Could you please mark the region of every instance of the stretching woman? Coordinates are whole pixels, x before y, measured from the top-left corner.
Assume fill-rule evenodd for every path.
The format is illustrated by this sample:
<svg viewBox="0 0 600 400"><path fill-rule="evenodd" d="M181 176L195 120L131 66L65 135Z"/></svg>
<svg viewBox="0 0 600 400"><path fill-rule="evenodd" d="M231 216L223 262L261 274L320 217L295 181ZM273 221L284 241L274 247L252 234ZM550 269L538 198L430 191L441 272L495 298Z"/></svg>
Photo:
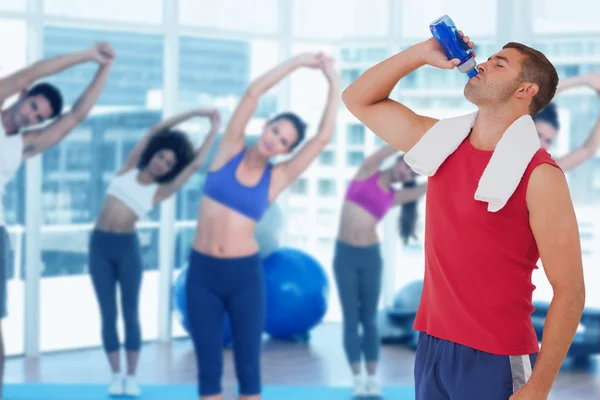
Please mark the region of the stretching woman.
<svg viewBox="0 0 600 400"><path fill-rule="evenodd" d="M331 59L319 53L296 56L269 71L252 83L247 90L232 117L206 180L194 245L190 260L186 289L191 334L196 352L199 374L199 393L203 400L221 399L222 351L222 332L225 313L230 317L236 370L239 385L240 399L249 400L259 399L261 391L260 366L260 351L265 312L265 294L263 273L258 254L258 245L254 238L255 227L265 211L278 195L306 170L327 144L332 136L340 99L340 81ZM292 158L273 166L269 161L273 157L290 153L304 138L306 126L296 114L286 113L275 116L265 124L261 137L253 146L246 148L244 134L248 123L258 103L260 96L299 67L321 68L329 83L328 100L316 135Z"/></svg>
<svg viewBox="0 0 600 400"><path fill-rule="evenodd" d="M399 226L404 242L413 237L416 223L416 200L426 192L426 184L416 185L415 179L416 175L400 156L392 167L380 171L382 163L389 157L398 152L397 148L387 145L378 150L363 162L348 189L343 206L334 259L334 271L343 312L343 321L344 329L343 338L344 348L354 376L353 396L381 396L380 388L375 376L379 353L379 340L376 323L382 276L382 259L376 229L378 224L392 206L403 205ZM366 381L361 374L361 361L363 354L367 365L368 377ZM403 189L396 191L392 188L392 183L403 183ZM363 337L359 335L359 323L362 327Z"/></svg>
<svg viewBox="0 0 600 400"><path fill-rule="evenodd" d="M568 171L577 167L595 155L600 145L600 115L593 129L582 146L579 147L562 156L555 158L556 163L560 166L563 171ZM535 125L543 148L549 150L558 134L559 128L559 121L555 103L551 103L539 112L534 119ZM587 86L594 90L600 97L600 73L597 72L565 79L559 83L557 90L557 94L575 87Z"/></svg>
<svg viewBox="0 0 600 400"><path fill-rule="evenodd" d="M114 376L108 394L115 396L124 395L139 396L140 390L135 379L135 373L141 345L141 333L138 312L139 296L142 278L142 267L139 243L135 228L136 222L160 203L175 193L201 165L219 130L220 116L217 110L196 110L162 121L152 128L135 147L111 183L100 211L100 216L90 237L89 260L90 273L99 305L102 321L102 340ZM194 117L209 117L212 123L211 130L195 154L192 145L184 133L172 129L175 125ZM125 331L125 348L127 352L127 376L124 382L120 372L119 340L117 330L117 309L116 288L119 283Z"/></svg>

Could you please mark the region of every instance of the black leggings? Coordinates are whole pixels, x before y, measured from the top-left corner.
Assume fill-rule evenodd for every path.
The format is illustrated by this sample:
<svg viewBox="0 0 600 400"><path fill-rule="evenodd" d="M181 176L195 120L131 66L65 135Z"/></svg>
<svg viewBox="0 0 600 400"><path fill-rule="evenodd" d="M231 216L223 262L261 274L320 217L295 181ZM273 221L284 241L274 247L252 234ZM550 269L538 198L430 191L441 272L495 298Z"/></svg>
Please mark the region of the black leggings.
<svg viewBox="0 0 600 400"><path fill-rule="evenodd" d="M130 351L139 351L141 344L141 333L138 310L139 306L139 297L142 279L142 266L139 241L136 233L119 234L95 230L91 234L89 250L89 270L99 305L102 321L102 333L103 345L107 353L117 351L120 347L117 329L117 297L116 292L118 282L120 286L121 303L125 329L125 350Z"/></svg>
<svg viewBox="0 0 600 400"><path fill-rule="evenodd" d="M241 395L259 395L261 390L260 361L261 341L265 315L265 293L263 269L258 254L246 257L232 258L216 258L195 251L191 254L186 284L186 296L190 331L194 344L198 366L199 382L199 392L201 396L219 395L222 391L221 384L223 357L223 332L225 313L230 317L236 373L239 383L239 391Z"/></svg>

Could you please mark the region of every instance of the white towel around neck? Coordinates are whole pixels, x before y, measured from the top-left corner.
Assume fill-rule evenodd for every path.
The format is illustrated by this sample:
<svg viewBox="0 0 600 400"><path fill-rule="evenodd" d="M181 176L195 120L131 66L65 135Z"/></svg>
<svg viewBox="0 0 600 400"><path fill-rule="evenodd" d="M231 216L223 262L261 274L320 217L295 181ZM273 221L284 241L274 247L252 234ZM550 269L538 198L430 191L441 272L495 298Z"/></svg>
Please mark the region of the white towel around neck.
<svg viewBox="0 0 600 400"><path fill-rule="evenodd" d="M502 209L517 188L526 169L533 157L540 148L540 142L532 117L524 114L509 126L498 143L488 164L481 177L474 198L488 203L488 211L496 212ZM440 120L428 131L410 151L406 153L404 159L413 170L421 175L430 176L434 175L443 162L453 153L468 136L477 118L478 112Z"/></svg>

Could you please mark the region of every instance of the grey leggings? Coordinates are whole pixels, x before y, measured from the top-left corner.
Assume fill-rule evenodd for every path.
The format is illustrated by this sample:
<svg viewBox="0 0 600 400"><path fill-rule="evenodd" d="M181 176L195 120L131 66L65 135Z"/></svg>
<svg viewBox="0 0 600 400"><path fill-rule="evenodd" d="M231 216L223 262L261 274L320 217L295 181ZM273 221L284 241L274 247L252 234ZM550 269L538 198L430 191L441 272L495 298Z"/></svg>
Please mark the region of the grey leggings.
<svg viewBox="0 0 600 400"><path fill-rule="evenodd" d="M91 233L89 253L89 270L99 305L102 321L102 337L104 349L108 353L116 351L120 348L120 344L117 329L117 319L118 313L116 288L118 283L120 287L121 302L125 331L125 350L130 351L139 351L141 344L141 333L138 310L139 306L139 297L142 278L142 265L138 238L136 233L119 234L95 230Z"/></svg>
<svg viewBox="0 0 600 400"><path fill-rule="evenodd" d="M334 271L343 313L343 324L344 328L343 341L347 358L350 364L360 362L362 353L367 362L377 362L379 357L379 340L377 328L377 312L381 288L382 262L379 244L367 246L353 246L337 240L334 259ZM359 334L359 323L362 327L362 339Z"/></svg>
<svg viewBox="0 0 600 400"><path fill-rule="evenodd" d="M0 225L0 318L5 318L7 315L7 282L9 263L9 253L10 247L9 238L5 227Z"/></svg>

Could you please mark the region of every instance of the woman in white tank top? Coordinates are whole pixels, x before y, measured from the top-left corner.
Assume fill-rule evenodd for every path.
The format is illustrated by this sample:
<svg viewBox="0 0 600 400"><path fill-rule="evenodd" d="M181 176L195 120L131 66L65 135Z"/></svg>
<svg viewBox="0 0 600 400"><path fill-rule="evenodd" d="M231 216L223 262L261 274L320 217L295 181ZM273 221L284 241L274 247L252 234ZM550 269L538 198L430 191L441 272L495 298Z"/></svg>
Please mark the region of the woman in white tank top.
<svg viewBox="0 0 600 400"><path fill-rule="evenodd" d="M111 183L101 208L99 218L90 238L89 257L89 269L99 305L102 319L102 336L104 348L114 375L109 390L110 395L139 396L140 391L135 379L135 375L141 342L141 335L138 314L139 294L143 270L135 223L161 202L177 192L201 165L217 135L220 125L220 113L216 110L194 110L162 121L150 130L135 147ZM176 125L194 117L208 117L211 122L211 129L198 150L194 152L192 144L184 133L171 129ZM116 288L119 283L125 331L125 349L127 353L127 378L123 379L120 370L120 343L117 331L117 305Z"/></svg>

